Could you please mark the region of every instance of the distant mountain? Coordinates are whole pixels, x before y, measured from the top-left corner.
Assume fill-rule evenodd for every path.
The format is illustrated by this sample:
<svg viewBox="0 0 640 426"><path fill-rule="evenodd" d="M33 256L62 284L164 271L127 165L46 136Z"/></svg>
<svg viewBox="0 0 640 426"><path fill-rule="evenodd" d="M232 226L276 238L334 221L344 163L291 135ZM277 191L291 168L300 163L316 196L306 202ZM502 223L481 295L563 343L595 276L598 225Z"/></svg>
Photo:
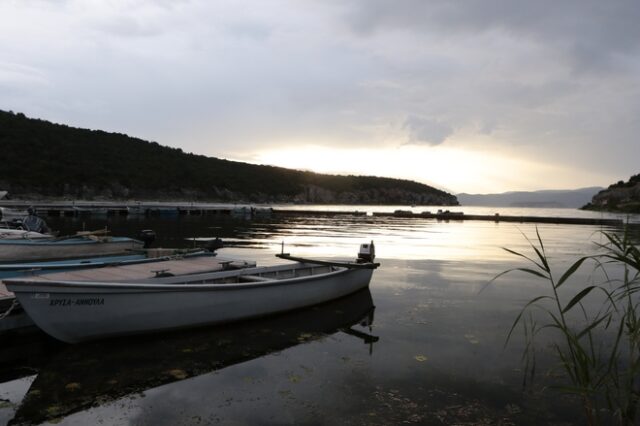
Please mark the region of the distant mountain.
<svg viewBox="0 0 640 426"><path fill-rule="evenodd" d="M631 176L628 182L620 181L597 193L593 197L583 208L587 210L611 211L615 212L636 213L640 213L640 174Z"/></svg>
<svg viewBox="0 0 640 426"><path fill-rule="evenodd" d="M0 190L7 190L12 198L32 198L171 200L269 203L276 202L357 204L393 204L458 205L456 197L443 191L414 181L368 176L336 176L269 166L249 164L185 153L180 149L166 147L122 134L75 128L28 117L20 113L0 111Z"/></svg>
<svg viewBox="0 0 640 426"><path fill-rule="evenodd" d="M522 191L516 192L509 192L494 194L465 194L467 193L456 194L461 205L474 206L505 207L530 207L553 208L578 208L585 205L602 187L591 187L573 190L545 190L529 192Z"/></svg>

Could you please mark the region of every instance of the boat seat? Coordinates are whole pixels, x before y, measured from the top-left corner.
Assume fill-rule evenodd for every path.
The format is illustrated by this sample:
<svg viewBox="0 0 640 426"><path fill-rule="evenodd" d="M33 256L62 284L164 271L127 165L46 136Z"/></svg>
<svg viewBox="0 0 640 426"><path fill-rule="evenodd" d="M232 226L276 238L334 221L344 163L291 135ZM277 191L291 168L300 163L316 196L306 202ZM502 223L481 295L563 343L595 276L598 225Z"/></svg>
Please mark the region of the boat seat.
<svg viewBox="0 0 640 426"><path fill-rule="evenodd" d="M237 279L241 282L260 282L273 281L273 279L269 278L267 278L255 275L240 275Z"/></svg>
<svg viewBox="0 0 640 426"><path fill-rule="evenodd" d="M231 265L233 261L231 260L224 260L222 261L218 261L219 265L221 265L222 270L226 270L231 269L232 266Z"/></svg>

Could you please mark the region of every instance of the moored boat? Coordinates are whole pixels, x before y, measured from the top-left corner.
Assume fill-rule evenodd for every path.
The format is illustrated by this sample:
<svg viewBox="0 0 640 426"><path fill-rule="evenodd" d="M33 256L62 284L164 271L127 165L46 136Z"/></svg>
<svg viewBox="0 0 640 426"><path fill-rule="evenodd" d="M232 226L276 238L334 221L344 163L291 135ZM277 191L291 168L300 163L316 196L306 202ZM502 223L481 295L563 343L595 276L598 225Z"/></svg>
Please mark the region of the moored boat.
<svg viewBox="0 0 640 426"><path fill-rule="evenodd" d="M158 263L151 277L136 276L119 267L82 270L86 278L73 277L72 272L4 280L5 284L15 295L26 312L39 327L57 339L70 343L112 336L150 332L228 322L293 310L329 301L368 287L374 269L380 265L368 259L360 262L337 262L292 258L295 263L261 267L256 267L201 273L184 273L174 268L164 268Z"/></svg>
<svg viewBox="0 0 640 426"><path fill-rule="evenodd" d="M90 279L113 279L114 275L125 275L133 279L140 279L157 275L161 271L164 275L170 270L181 275L210 272L256 266L255 262L218 257L215 252L206 250L190 251L175 249L154 248L145 250L134 254L123 256L109 256L101 258L77 259L65 261L41 262L0 265L0 280L27 275L31 277L51 273L56 273L69 279L81 280ZM0 335L4 332L33 327L34 323L24 311L13 293L7 290L4 284L0 283ZM64 276L61 271L67 272Z"/></svg>
<svg viewBox="0 0 640 426"><path fill-rule="evenodd" d="M351 342L352 338L360 339L371 350L378 337L371 335L371 326L374 322L374 308L372 296L368 288L350 295L312 308L219 327L214 326L168 333L107 340L70 346L58 345L38 333L31 333L31 340L16 347L15 341L0 341L0 345L7 342L7 350L0 351L0 389L3 384L2 373L13 378L37 374L24 398L17 409L11 424L18 425L61 421L69 415L95 406L97 400L102 405L129 395L138 395L148 390L186 379L190 379L271 354L280 353L302 344L325 339L334 334ZM69 383L81 382L81 391L70 391ZM363 344L359 351L368 350Z"/></svg>
<svg viewBox="0 0 640 426"><path fill-rule="evenodd" d="M28 261L4 263L0 263L0 280L27 274L44 274L72 270L102 267L109 266L122 266L146 263L153 263L175 259L183 258L210 257L216 256L215 251L194 249L194 250L163 248L153 248L132 251L120 254L104 256L77 258L71 259L36 261Z"/></svg>
<svg viewBox="0 0 640 426"><path fill-rule="evenodd" d="M27 240L35 239L50 238L54 238L54 235L45 233L41 233L22 229L17 229L5 227L0 227L0 239L29 239Z"/></svg>
<svg viewBox="0 0 640 426"><path fill-rule="evenodd" d="M142 241L126 237L115 237L95 235L81 235L58 238L42 238L32 239L28 238L10 239L0 239L0 262L64 259L74 259L95 256L102 256L126 253L128 251L142 249L144 245Z"/></svg>

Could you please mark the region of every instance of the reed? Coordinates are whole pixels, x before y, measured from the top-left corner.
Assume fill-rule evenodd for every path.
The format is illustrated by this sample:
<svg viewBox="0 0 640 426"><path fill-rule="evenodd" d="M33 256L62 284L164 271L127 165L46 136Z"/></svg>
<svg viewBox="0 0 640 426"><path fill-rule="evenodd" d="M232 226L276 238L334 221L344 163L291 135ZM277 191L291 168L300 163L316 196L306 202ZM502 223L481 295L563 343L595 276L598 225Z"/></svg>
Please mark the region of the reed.
<svg viewBox="0 0 640 426"><path fill-rule="evenodd" d="M525 385L534 378L536 370L536 338L543 334L551 340L551 346L565 380L563 385L553 386L557 391L577 396L581 402L588 425L608 424L632 425L639 421L638 411L640 399L640 316L638 312L638 292L640 288L640 250L630 241L628 227L621 236L603 231L606 243L598 245L598 250L595 254L578 259L558 277L553 272L540 234L536 228L537 241L533 242L527 238L533 253L528 255L504 248L508 252L527 261L530 266L511 269L498 274L491 282L506 274L516 271L524 272L546 282L549 291L530 300L522 309L514 321L506 338L505 345L509 344L518 326L522 327L525 343L523 355ZM582 284L577 292L568 296L561 289L586 262L593 263L594 268L587 283ZM600 282L595 283L595 271L601 271L604 279Z"/></svg>

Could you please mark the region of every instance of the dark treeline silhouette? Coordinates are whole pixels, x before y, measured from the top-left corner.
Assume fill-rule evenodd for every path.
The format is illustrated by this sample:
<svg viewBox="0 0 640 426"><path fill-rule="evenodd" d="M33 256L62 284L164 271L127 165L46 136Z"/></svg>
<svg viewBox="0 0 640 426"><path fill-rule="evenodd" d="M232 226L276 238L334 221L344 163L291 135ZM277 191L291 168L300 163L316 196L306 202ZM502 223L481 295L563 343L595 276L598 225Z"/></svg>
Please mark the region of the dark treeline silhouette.
<svg viewBox="0 0 640 426"><path fill-rule="evenodd" d="M457 204L455 196L414 181L368 176L335 176L262 165L255 165L192 154L118 133L75 128L38 119L27 118L23 113L0 111L0 189L8 190L13 197L60 197L86 199L98 198L111 199L170 199L222 201L287 202L396 203L435 204Z"/></svg>

